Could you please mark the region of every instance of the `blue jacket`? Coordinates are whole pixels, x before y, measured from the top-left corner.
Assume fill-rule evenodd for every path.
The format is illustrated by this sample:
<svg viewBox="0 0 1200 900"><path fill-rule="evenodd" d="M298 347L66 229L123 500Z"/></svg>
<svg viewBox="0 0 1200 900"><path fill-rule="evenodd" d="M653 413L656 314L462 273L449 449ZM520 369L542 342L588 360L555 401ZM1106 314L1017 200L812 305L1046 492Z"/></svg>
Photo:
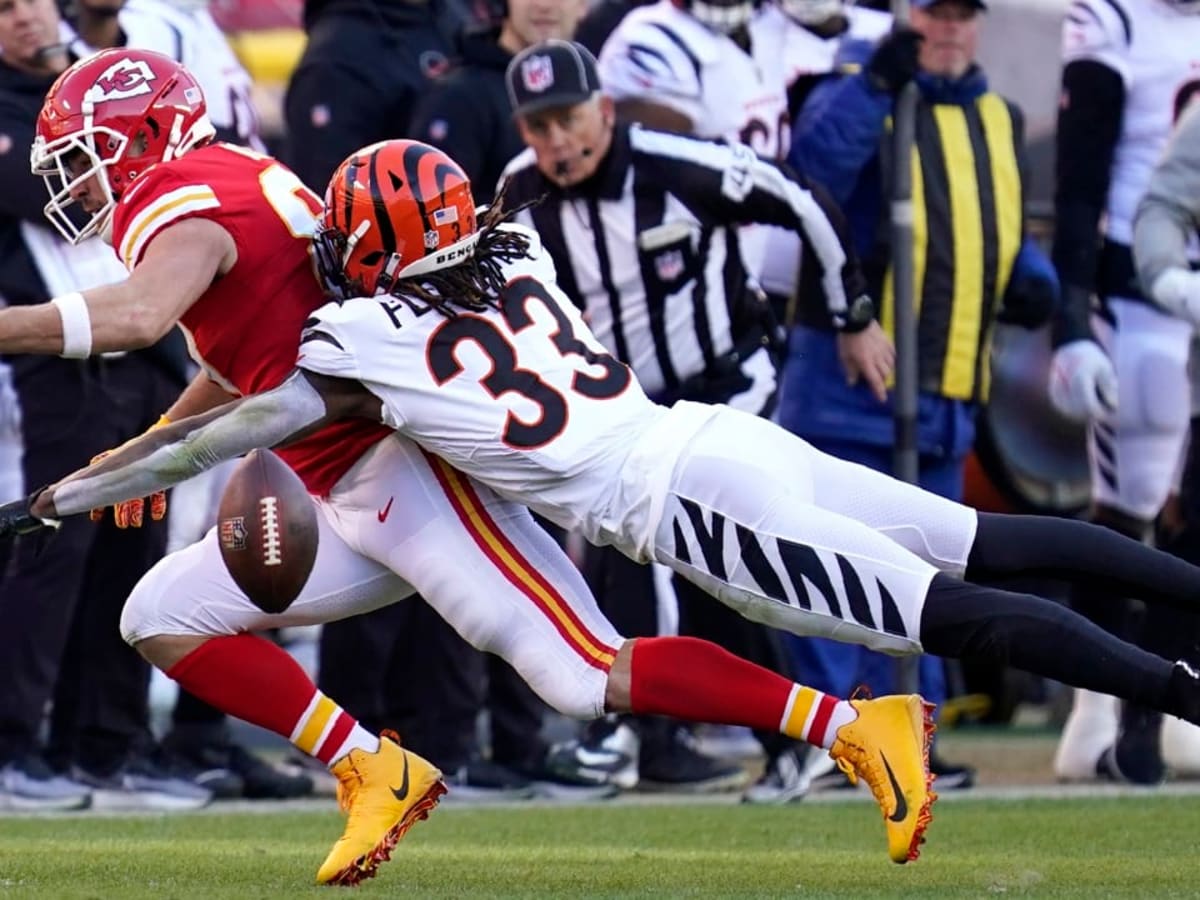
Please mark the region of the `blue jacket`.
<svg viewBox="0 0 1200 900"><path fill-rule="evenodd" d="M880 217L885 208L879 151L893 107L893 97L872 87L865 75L861 72L825 81L811 93L794 131L789 163L825 185L847 215L857 251L865 257L874 250ZM892 406L878 403L864 384L848 386L836 352L836 337L831 331L799 326L791 334L778 415L782 424L798 434L814 438L851 438L873 446L893 443ZM919 400L918 444L922 453L937 457L964 458L973 443L975 404L923 392ZM1014 264L1008 295L1020 295L1034 284L1056 304L1059 284L1047 254L1026 236ZM925 101L932 103L970 104L989 89L984 73L976 65L957 81L920 72L916 80ZM843 66L868 57L871 44L848 41L840 55ZM1049 316L1049 307L1038 318Z"/></svg>
<svg viewBox="0 0 1200 900"><path fill-rule="evenodd" d="M879 150L893 106L893 96L873 88L863 72L825 81L812 91L795 128L788 163L825 186L846 214L858 252L864 259L872 252L878 224L884 205ZM961 79L953 80L921 72L915 79L923 97L929 103L968 105L989 90L986 75L975 65ZM1058 283L1054 268L1041 248L1027 236L1014 266L1011 282L1019 284L1029 278L1052 283L1053 294L1057 297ZM846 41L836 63L840 68L859 67L873 49L869 41Z"/></svg>

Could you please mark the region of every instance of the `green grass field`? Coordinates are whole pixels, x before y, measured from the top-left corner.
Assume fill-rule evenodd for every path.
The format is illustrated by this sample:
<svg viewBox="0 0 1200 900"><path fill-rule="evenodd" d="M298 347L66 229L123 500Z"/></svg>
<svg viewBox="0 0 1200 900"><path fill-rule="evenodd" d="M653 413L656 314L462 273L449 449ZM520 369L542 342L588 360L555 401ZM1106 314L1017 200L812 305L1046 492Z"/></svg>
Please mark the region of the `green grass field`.
<svg viewBox="0 0 1200 900"><path fill-rule="evenodd" d="M725 804L548 806L517 809L443 808L414 829L376 879L357 889L360 896L467 897L730 897L847 896L1196 897L1200 892L1196 869L1200 797L1148 796L1141 798L1078 800L958 800L939 803L922 859L903 868L887 862L882 821L871 802L801 804L787 808L752 808ZM342 825L333 811L250 814L207 813L170 817L0 818L0 898L260 898L328 894L331 889L312 886L314 873Z"/></svg>

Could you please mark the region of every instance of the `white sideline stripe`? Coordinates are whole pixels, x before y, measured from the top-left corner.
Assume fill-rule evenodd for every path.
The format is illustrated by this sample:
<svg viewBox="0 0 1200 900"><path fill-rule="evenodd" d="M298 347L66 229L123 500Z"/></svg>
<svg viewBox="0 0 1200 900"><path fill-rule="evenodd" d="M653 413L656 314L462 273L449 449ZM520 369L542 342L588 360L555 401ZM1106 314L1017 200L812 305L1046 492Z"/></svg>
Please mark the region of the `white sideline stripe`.
<svg viewBox="0 0 1200 900"><path fill-rule="evenodd" d="M1014 785L975 788L940 793L934 811L948 803L983 801L1069 800L1134 798L1146 801L1161 797L1181 797L1200 796L1200 781L1173 782L1153 789L1129 785L1087 784ZM719 794L699 795L675 795L632 792L607 800L580 802L545 799L534 799L510 802L485 801L476 803L444 800L438 807L438 816L458 810L552 808L578 807L582 810L593 810L599 805L638 806L741 806L741 791L733 791ZM337 812L337 804L331 796L288 800L255 801L247 800L216 801L199 810L171 813L180 816L240 814L252 815L285 812ZM163 810L110 811L88 810L64 812L11 811L0 808L0 821L9 818L64 819L163 816ZM866 788L852 790L829 790L810 794L802 802L805 806L838 805L853 803L875 804Z"/></svg>

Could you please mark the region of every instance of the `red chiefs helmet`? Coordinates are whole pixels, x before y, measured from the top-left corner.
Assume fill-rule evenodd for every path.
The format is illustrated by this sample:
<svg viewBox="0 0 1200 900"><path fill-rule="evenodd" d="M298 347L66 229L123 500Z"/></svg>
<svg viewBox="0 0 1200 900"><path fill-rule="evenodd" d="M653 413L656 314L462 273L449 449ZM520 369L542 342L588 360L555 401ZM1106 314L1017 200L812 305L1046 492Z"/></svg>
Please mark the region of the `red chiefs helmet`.
<svg viewBox="0 0 1200 900"><path fill-rule="evenodd" d="M333 174L326 191L324 212L315 239L317 265L328 288L339 297L369 296L390 291L399 279L430 273L459 264L470 257L478 240L476 212L469 179L458 165L441 150L414 140L389 140L365 147L348 157Z"/></svg>
<svg viewBox="0 0 1200 900"><path fill-rule="evenodd" d="M107 229L115 203L136 177L155 164L169 160L211 140L215 133L207 115L203 91L185 67L164 55L145 50L109 49L73 64L56 81L48 93L37 121L35 140L31 152L31 170L45 179L50 198L44 213L69 242L75 243ZM104 206L83 216L70 208L79 201L79 191L94 175L105 196Z"/></svg>

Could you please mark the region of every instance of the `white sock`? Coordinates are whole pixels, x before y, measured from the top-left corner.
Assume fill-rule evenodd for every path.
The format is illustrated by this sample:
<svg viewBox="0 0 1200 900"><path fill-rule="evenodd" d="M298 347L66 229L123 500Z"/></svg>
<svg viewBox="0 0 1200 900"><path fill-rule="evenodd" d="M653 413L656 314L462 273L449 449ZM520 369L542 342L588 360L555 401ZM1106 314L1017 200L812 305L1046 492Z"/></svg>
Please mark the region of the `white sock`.
<svg viewBox="0 0 1200 900"><path fill-rule="evenodd" d="M356 723L343 742L331 757L330 768L334 765L352 750L359 749L372 754L378 752L380 745L380 739Z"/></svg>

